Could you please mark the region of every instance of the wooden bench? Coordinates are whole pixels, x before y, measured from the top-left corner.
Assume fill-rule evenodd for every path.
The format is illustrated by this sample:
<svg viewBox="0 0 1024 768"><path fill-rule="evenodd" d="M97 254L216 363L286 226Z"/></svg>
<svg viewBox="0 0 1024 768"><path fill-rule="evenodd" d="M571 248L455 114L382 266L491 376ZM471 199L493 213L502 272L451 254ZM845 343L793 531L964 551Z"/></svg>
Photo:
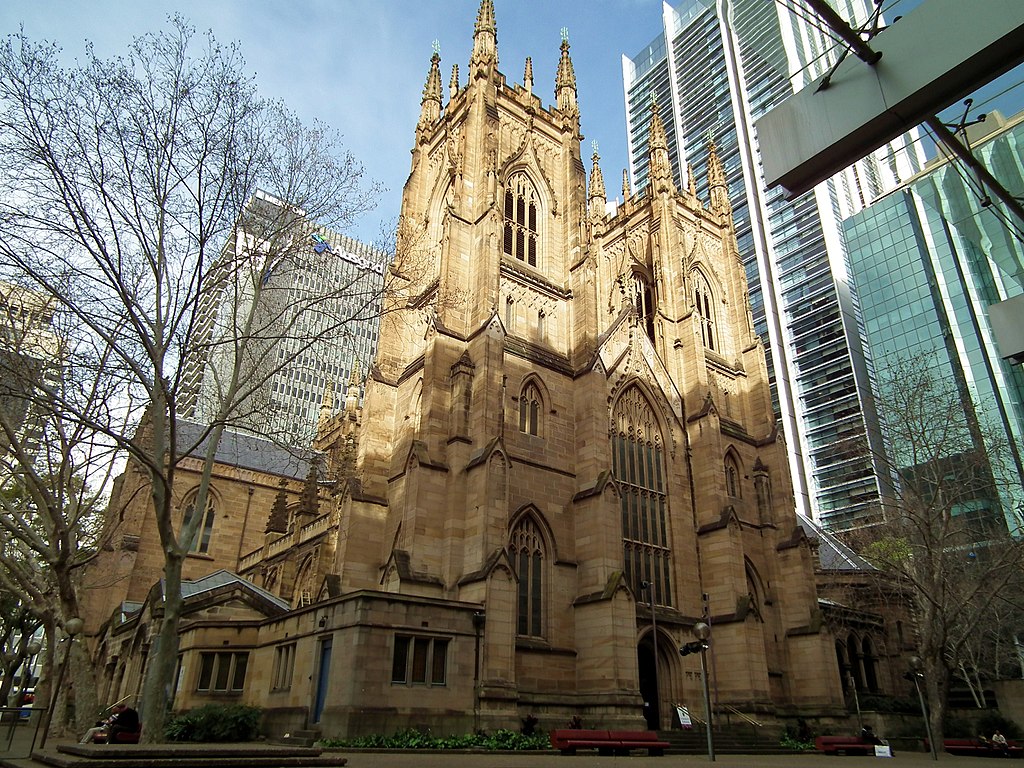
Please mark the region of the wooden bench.
<svg viewBox="0 0 1024 768"><path fill-rule="evenodd" d="M815 740L815 751L833 755L843 754L848 755L874 755L874 744L865 743L855 736L818 736Z"/></svg>
<svg viewBox="0 0 1024 768"><path fill-rule="evenodd" d="M558 750L564 755L575 755L577 749L596 749L599 755L628 755L632 749L646 749L649 756L662 756L666 748L670 746L668 742L660 741L655 731L615 731L576 729L551 730L549 736L552 747Z"/></svg>
<svg viewBox="0 0 1024 768"><path fill-rule="evenodd" d="M1000 757L1024 758L1024 749L1014 741L1008 740L1006 751L996 747L987 742L976 739L948 738L943 740L943 748L948 754L964 756Z"/></svg>

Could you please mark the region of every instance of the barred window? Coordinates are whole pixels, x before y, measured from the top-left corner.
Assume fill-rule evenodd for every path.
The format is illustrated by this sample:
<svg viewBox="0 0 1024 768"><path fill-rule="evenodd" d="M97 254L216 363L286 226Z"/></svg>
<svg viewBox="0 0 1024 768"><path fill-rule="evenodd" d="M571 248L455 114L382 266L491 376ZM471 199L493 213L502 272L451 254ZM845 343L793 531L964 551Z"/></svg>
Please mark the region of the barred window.
<svg viewBox="0 0 1024 768"><path fill-rule="evenodd" d="M504 202L504 225L503 248L504 254L511 256L534 267L538 266L538 200L534 187L525 174L519 173L507 178Z"/></svg>
<svg viewBox="0 0 1024 768"><path fill-rule="evenodd" d="M616 404L614 411L613 472L621 487L621 522L623 542L624 573L634 592L639 592L643 580L653 584L656 603L663 605L672 605L671 576L671 554L667 529L668 507L662 436L652 407L637 386L626 391Z"/></svg>

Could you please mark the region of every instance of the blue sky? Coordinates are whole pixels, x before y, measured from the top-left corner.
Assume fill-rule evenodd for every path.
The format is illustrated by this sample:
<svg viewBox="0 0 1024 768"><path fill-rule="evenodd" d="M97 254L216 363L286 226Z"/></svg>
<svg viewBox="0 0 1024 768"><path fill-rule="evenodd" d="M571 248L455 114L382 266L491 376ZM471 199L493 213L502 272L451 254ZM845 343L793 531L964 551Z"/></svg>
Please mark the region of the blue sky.
<svg viewBox="0 0 1024 768"><path fill-rule="evenodd" d="M365 240L376 240L383 223L393 221L398 211L402 186L407 176L419 104L434 40L439 40L446 93L452 63L458 63L464 84L479 0L300 0L289 2L261 0L143 1L92 0L8 0L0 5L0 29L5 35L22 25L29 38L59 42L69 60L84 53L84 40L91 40L103 58L123 53L132 37L164 27L168 14L179 10L200 29L211 29L221 42L239 41L248 69L254 72L263 95L282 98L305 122L317 117L343 134L345 144L363 163L369 176L389 188L375 211L363 217L350 234ZM554 81L563 26L568 28L580 102L585 158L591 154L591 140L597 140L610 195L617 190L626 158L621 54L635 54L661 31L661 0L495 0L500 69L511 82L522 82L525 56L533 57L535 91L548 105L554 102Z"/></svg>

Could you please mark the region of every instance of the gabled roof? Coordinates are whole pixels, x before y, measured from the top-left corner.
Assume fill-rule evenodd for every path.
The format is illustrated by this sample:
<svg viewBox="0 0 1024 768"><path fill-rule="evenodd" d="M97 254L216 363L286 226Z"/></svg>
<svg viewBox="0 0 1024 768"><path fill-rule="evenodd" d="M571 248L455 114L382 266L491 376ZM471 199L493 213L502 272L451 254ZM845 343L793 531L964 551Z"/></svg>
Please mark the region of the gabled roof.
<svg viewBox="0 0 1024 768"><path fill-rule="evenodd" d="M225 429L216 452L216 459L219 463L299 480L306 478L311 463L318 454L307 448L297 448L286 449L272 440L249 433ZM180 418L177 423L177 449L197 458L201 457L207 447L209 425L203 425Z"/></svg>
<svg viewBox="0 0 1024 768"><path fill-rule="evenodd" d="M797 520L810 539L818 541L818 548L820 567L826 570L876 570L869 562L840 541L837 537L821 527L803 515L797 514Z"/></svg>

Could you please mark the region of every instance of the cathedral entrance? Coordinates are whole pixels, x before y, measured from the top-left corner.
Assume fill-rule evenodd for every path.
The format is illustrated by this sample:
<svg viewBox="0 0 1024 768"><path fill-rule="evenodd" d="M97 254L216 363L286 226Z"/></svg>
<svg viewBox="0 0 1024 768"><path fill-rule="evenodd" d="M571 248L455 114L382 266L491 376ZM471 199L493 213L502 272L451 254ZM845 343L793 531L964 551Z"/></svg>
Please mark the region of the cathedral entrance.
<svg viewBox="0 0 1024 768"><path fill-rule="evenodd" d="M658 680L655 657L652 643L649 635L638 644L639 689L644 702L644 714L647 724L647 728L651 730L658 730L660 723Z"/></svg>

